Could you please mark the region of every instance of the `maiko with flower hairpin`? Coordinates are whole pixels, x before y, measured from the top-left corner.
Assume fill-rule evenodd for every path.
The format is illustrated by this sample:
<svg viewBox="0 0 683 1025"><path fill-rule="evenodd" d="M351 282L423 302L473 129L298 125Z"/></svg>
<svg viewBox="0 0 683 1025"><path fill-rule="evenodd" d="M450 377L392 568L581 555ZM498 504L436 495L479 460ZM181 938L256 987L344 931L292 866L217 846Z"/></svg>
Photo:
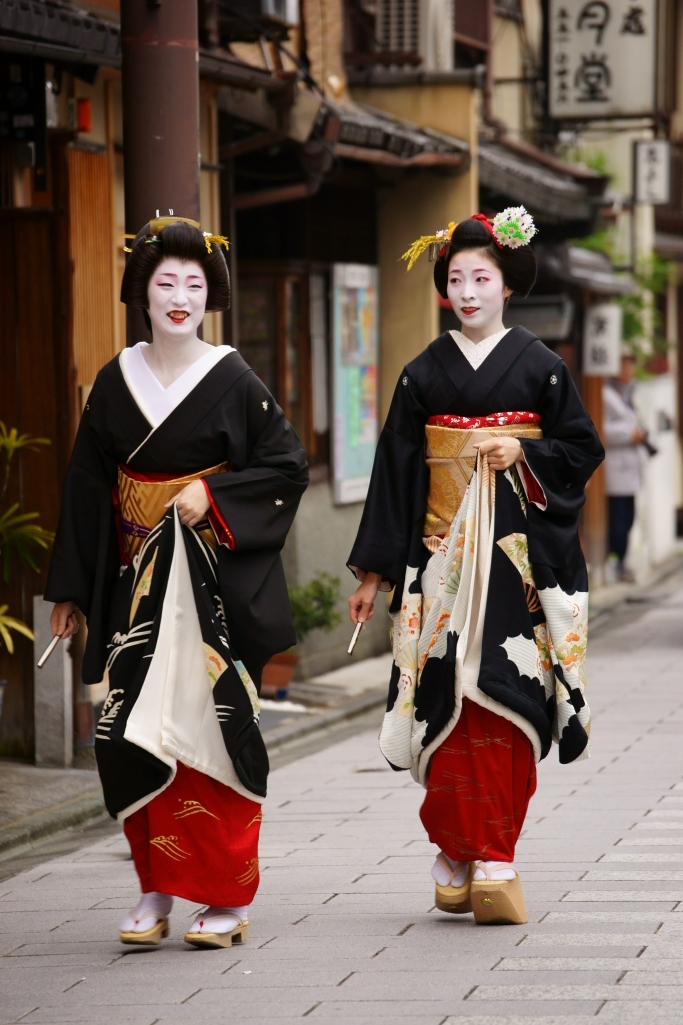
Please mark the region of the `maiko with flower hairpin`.
<svg viewBox="0 0 683 1025"><path fill-rule="evenodd" d="M197 948L220 948L247 941L250 907L259 883L258 842L269 760L259 728L259 686L262 667L272 655L296 643L280 554L308 479L304 448L268 389L231 346L206 344L197 334L207 310L227 310L231 299L225 238L203 230L195 220L171 216L150 220L132 240L121 287L122 302L143 310L153 337L123 350L99 372L84 410L68 471L46 593L55 606L51 620L54 635L66 638L75 630L77 608L87 618L88 630L82 673L86 684L108 678L109 690L96 732L95 748L106 807L123 825L141 885L142 898L118 926L123 944L158 945L167 935L174 896L203 906L184 937Z"/></svg>
<svg viewBox="0 0 683 1025"><path fill-rule="evenodd" d="M416 240L403 255L409 269L427 251L438 293L451 303L462 330L445 332L403 368L379 442L364 512L348 565L361 583L348 602L353 623L370 619L379 590L393 591L390 609L394 661L379 746L394 769L408 769L427 792L419 815L430 839L440 850L432 870L438 909L452 914L473 913L477 923L528 921L520 877L514 864L515 848L536 783L536 766L556 741L563 764L589 756L590 716L585 696L588 575L577 532L587 482L604 457L602 445L562 359L524 327L505 328L503 317L511 296L526 297L535 283L534 222L523 206L488 217L481 213Z"/></svg>

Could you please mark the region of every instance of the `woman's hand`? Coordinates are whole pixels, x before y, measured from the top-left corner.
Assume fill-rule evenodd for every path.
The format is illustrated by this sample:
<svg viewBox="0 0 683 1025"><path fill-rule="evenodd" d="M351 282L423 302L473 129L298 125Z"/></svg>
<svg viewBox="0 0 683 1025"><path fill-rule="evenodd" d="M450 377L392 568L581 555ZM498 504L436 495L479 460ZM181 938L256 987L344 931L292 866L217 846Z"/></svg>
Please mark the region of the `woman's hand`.
<svg viewBox="0 0 683 1025"><path fill-rule="evenodd" d="M518 461L524 462L524 453L519 439L512 437L503 436L499 437L493 437L481 443L475 445L481 455L487 455L489 467L494 470L505 470Z"/></svg>
<svg viewBox="0 0 683 1025"><path fill-rule="evenodd" d="M56 603L50 617L50 624L53 636L59 636L64 640L78 632L79 628L79 621L75 614L76 610L76 604L72 601L67 602Z"/></svg>
<svg viewBox="0 0 683 1025"><path fill-rule="evenodd" d="M351 621L355 626L359 622L366 622L373 616L374 603L382 581L382 575L372 572L368 572L364 580L348 600L350 617Z"/></svg>
<svg viewBox="0 0 683 1025"><path fill-rule="evenodd" d="M182 524L192 527L204 520L210 507L210 502L201 479L188 484L173 498L166 504L165 509L176 503L179 517Z"/></svg>

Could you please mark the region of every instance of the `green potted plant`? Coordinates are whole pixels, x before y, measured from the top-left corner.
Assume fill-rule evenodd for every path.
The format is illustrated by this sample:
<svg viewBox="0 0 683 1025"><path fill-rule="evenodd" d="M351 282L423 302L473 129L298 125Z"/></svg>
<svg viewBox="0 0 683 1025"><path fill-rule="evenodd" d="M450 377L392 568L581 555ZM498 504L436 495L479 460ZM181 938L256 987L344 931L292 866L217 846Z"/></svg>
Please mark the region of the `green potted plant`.
<svg viewBox="0 0 683 1025"><path fill-rule="evenodd" d="M314 630L321 629L328 633L341 622L341 616L336 607L341 598L340 579L325 572L320 572L305 585L288 588L294 627L299 645ZM293 649L275 655L263 668L261 685L261 696L266 697L274 697L279 700L286 698L289 685L300 657Z"/></svg>
<svg viewBox="0 0 683 1025"><path fill-rule="evenodd" d="M38 446L51 444L49 439L20 434L13 428L8 432L4 423L0 420L0 457L4 462L0 484L0 558L2 565L2 580L5 586L10 583L12 566L14 559L29 566L37 572L39 568L38 557L41 549L47 549L54 535L34 521L40 516L38 512L19 513L19 503L14 503L3 510L9 487L12 461L17 452L23 449L38 452ZM32 640L34 635L27 624L9 614L9 605L4 603L0 605L0 647L5 646L11 655L14 651L12 631L22 634Z"/></svg>

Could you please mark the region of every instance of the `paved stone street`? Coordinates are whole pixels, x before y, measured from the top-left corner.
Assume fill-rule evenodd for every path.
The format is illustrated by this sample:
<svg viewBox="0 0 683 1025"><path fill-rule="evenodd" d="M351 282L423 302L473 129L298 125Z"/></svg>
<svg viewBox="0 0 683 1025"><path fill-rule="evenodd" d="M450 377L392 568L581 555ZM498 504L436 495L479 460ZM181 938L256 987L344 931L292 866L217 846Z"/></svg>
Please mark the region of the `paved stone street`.
<svg viewBox="0 0 683 1025"><path fill-rule="evenodd" d="M470 916L450 917L434 911L429 873L434 854L416 817L422 793L405 773L395 774L384 765L371 730L274 771L262 835L262 885L253 908L249 944L224 951L200 952L186 947L181 938L195 907L177 901L170 940L154 951L120 947L116 937L117 920L137 900L136 878L123 840L116 835L0 883L0 1022L5 1023L164 1023L308 1020L312 1023L456 1025L585 1025L589 1023L681 1023L683 1013L683 589L656 605L632 612L594 639L590 656L589 693L594 716L592 760L559 767L555 749L540 769L539 786L518 851L531 922L523 927L476 927Z"/></svg>

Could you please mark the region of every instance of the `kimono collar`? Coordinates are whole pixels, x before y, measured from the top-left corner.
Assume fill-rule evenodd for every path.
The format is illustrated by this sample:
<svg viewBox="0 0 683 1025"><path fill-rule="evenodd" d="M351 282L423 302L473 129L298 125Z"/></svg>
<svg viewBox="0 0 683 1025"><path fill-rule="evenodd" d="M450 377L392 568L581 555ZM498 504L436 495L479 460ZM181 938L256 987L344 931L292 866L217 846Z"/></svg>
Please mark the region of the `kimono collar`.
<svg viewBox="0 0 683 1025"><path fill-rule="evenodd" d="M501 339L508 333L509 329L503 328L501 331L497 332L478 342L474 342L463 333L459 331L453 330L449 332L461 351L472 367L476 370L483 362L492 351Z"/></svg>

